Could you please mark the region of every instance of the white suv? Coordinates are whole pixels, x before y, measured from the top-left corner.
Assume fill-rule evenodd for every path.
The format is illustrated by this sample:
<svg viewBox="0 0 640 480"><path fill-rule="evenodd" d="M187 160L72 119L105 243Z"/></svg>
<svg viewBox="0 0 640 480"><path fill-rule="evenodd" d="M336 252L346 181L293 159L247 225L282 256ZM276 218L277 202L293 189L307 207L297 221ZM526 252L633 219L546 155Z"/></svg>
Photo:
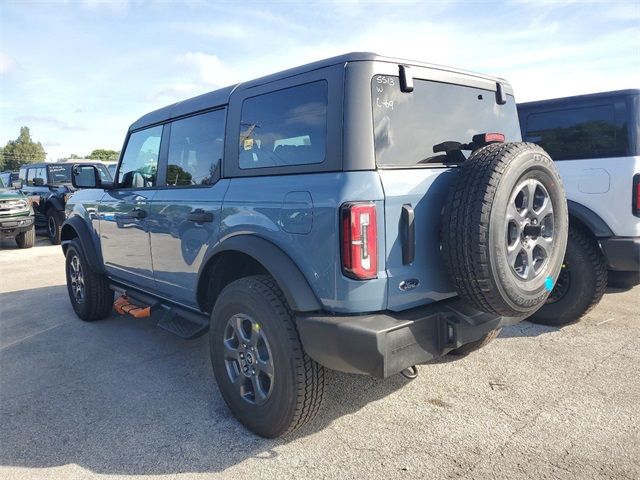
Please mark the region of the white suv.
<svg viewBox="0 0 640 480"><path fill-rule="evenodd" d="M577 320L599 302L607 285L627 288L640 283L640 90L634 89L546 100L519 104L518 110L523 140L541 145L557 163L566 191L570 216L569 238L562 272L546 304L529 319L535 322L553 325L561 325Z"/></svg>

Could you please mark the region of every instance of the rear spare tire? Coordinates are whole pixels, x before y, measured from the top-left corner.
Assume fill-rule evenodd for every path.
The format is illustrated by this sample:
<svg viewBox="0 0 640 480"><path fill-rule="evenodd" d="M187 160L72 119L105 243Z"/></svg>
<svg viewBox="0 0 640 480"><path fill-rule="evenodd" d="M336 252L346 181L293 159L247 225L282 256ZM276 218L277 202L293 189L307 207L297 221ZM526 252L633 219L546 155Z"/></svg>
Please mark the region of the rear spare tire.
<svg viewBox="0 0 640 480"><path fill-rule="evenodd" d="M502 316L523 317L530 315L544 304L560 272L567 242L568 218L566 199L559 174L553 162L546 152L537 145L519 142L492 144L476 150L460 167L444 208L442 228L442 243L445 268L459 295L480 310Z"/></svg>

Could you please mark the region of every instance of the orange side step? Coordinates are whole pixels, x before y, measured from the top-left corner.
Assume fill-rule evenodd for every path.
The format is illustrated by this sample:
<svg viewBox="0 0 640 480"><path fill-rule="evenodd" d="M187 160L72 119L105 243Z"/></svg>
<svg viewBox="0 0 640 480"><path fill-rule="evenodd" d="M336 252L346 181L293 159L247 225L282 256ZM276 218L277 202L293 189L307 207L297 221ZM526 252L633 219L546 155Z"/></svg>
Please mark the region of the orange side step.
<svg viewBox="0 0 640 480"><path fill-rule="evenodd" d="M136 318L145 318L151 316L151 307L142 307L131 302L131 300L126 296L122 294L114 303L114 308L116 312L122 315L128 314Z"/></svg>

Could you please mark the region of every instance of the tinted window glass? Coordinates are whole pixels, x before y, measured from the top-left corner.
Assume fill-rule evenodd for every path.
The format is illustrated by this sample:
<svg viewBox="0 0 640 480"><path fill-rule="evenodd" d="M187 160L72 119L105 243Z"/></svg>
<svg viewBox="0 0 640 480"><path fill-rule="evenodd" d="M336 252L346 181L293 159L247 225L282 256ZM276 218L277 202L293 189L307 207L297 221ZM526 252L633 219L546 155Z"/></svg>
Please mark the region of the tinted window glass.
<svg viewBox="0 0 640 480"><path fill-rule="evenodd" d="M328 85L326 81L320 81L273 92L247 99L243 102L239 148L239 164L241 169L246 169L311 164L321 163L325 160Z"/></svg>
<svg viewBox="0 0 640 480"><path fill-rule="evenodd" d="M71 165L49 165L49 171L50 179L51 183L71 183Z"/></svg>
<svg viewBox="0 0 640 480"><path fill-rule="evenodd" d="M539 144L556 160L618 156L624 156L627 152L627 136L625 124L616 125L614 105L601 105L589 107L577 108L530 114L526 120L526 129L525 140Z"/></svg>
<svg viewBox="0 0 640 480"><path fill-rule="evenodd" d="M171 128L168 159L167 178L167 185L177 186L184 185L196 185L209 184L217 174L223 153L225 110L219 110L173 122Z"/></svg>
<svg viewBox="0 0 640 480"><path fill-rule="evenodd" d="M19 173L19 178L26 182L27 178L27 169L25 168L20 168Z"/></svg>
<svg viewBox="0 0 640 480"><path fill-rule="evenodd" d="M125 152L123 156L118 175L118 186L125 188L141 188L152 187L156 185L157 177L157 170L158 158L163 126L158 126L136 132L130 135Z"/></svg>
<svg viewBox="0 0 640 480"><path fill-rule="evenodd" d="M32 186L34 185L34 179L36 178L37 168L29 168L27 172L27 185Z"/></svg>
<svg viewBox="0 0 640 480"><path fill-rule="evenodd" d="M40 179L44 185L47 183L47 178L46 167L40 167L36 169L35 174L35 178Z"/></svg>
<svg viewBox="0 0 640 480"><path fill-rule="evenodd" d="M474 135L481 133L503 133L508 141L520 141L519 125L514 97L508 95L506 105L497 105L495 92L471 87L415 79L413 93L400 92L399 77L378 75L372 79L372 95L376 159L377 165L392 167L439 163L457 160L455 156L433 151L435 146L444 142L459 142L463 144L471 142ZM467 157L471 152L456 150Z"/></svg>

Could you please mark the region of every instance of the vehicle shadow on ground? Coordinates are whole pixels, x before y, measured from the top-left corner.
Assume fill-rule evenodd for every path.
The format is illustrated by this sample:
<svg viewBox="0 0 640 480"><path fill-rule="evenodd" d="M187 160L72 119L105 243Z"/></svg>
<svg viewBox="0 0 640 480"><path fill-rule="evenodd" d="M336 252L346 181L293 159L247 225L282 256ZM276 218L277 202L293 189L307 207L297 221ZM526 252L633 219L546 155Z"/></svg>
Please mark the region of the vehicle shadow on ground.
<svg viewBox="0 0 640 480"><path fill-rule="evenodd" d="M46 467L75 464L94 472L106 474L164 474L184 472L219 472L249 458L268 460L277 456L276 447L326 428L337 418L354 412L404 386L409 381L398 375L386 380L328 372L325 404L318 418L295 434L284 439L266 440L251 434L232 417L218 391L210 366L207 336L187 342L155 327L155 319L138 320L113 316L104 321L85 323L76 318L69 304L65 285L0 294L0 463L7 466Z"/></svg>
<svg viewBox="0 0 640 480"><path fill-rule="evenodd" d="M498 338L532 337L536 337L540 335L556 332L561 328L550 326L540 325L529 322L525 320L515 325L513 325L503 328Z"/></svg>
<svg viewBox="0 0 640 480"><path fill-rule="evenodd" d="M4 238L0 238L0 250L21 250L17 245L15 239L12 237L6 237ZM34 248L41 246L50 246L52 245L45 231L36 230L36 242Z"/></svg>

